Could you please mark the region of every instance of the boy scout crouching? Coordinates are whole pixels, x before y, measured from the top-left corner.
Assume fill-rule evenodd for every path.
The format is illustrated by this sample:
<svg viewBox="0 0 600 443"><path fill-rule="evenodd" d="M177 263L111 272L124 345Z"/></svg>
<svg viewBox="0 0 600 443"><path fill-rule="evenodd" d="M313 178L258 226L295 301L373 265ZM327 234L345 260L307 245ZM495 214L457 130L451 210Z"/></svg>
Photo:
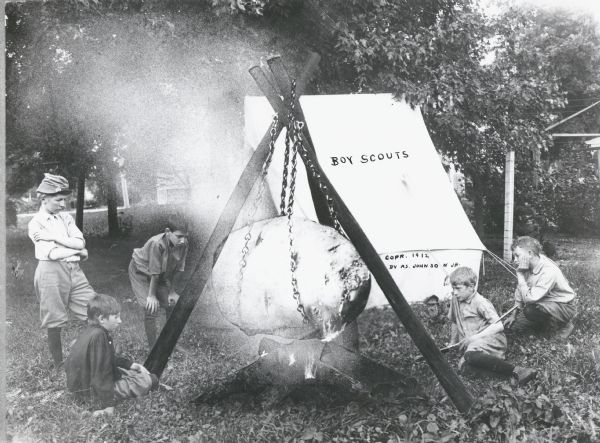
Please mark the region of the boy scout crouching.
<svg viewBox="0 0 600 443"><path fill-rule="evenodd" d="M147 240L143 247L134 249L128 270L129 277L132 289L139 304L145 308L144 319L144 324L147 340L150 347L154 345L158 334L157 323L159 308L165 309L166 317L169 318L179 297L174 288L174 280L184 272L186 259L188 251L188 225L184 217L180 215L173 215L169 220L163 233L154 236Z"/></svg>
<svg viewBox="0 0 600 443"><path fill-rule="evenodd" d="M61 366L63 358L62 353L61 330L68 322L67 308L78 320L85 321L87 317L87 304L94 295L94 291L80 267L79 262L88 258L83 235L70 215L61 211L65 208L66 196L71 192L67 181L64 177L47 173L37 189L41 202L40 210L28 224L28 234L35 246L35 258L39 261L34 276L35 291L40 303L40 311L41 327L47 329L48 337L48 344L54 367Z"/></svg>

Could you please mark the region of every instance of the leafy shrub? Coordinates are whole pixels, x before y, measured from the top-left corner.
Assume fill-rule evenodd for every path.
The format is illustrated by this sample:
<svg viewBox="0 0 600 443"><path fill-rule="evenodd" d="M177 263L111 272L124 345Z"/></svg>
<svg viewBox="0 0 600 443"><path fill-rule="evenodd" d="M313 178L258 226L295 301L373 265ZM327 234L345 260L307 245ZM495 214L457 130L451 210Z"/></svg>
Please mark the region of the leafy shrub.
<svg viewBox="0 0 600 443"><path fill-rule="evenodd" d="M507 383L501 383L500 389L487 391L484 395L479 397L473 408L473 415L471 421L473 429L478 441L514 441L518 438L523 438L525 431L524 423L535 423L545 427L555 424L563 420L563 413L540 385L531 395L520 388L513 389Z"/></svg>

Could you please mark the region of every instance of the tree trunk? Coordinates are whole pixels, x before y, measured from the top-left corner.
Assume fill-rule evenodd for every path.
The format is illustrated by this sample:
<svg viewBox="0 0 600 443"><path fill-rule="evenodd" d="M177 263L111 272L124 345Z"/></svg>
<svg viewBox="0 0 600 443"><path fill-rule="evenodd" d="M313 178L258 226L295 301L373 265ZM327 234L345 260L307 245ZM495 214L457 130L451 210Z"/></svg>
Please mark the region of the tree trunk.
<svg viewBox="0 0 600 443"><path fill-rule="evenodd" d="M79 229L83 232L84 207L85 195L85 187L86 173L84 169L82 169L78 177L77 184L77 190L76 213L76 224Z"/></svg>
<svg viewBox="0 0 600 443"><path fill-rule="evenodd" d="M113 171L109 171L105 184L106 188L107 209L108 217L108 233L109 237L118 237L120 232L119 227L117 208L118 195L116 185L116 175Z"/></svg>
<svg viewBox="0 0 600 443"><path fill-rule="evenodd" d="M484 223L485 223L484 206L484 190L482 181L480 176L476 174L471 174L472 184L472 190L471 195L473 203L474 228L478 236L481 238L484 236L485 232Z"/></svg>

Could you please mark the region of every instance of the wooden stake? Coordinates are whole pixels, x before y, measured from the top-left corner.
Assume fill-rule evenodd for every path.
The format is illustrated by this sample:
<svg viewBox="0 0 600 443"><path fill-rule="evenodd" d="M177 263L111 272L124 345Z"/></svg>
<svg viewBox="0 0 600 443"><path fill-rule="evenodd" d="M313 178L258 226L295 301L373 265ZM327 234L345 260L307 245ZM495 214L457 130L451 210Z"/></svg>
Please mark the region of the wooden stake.
<svg viewBox="0 0 600 443"><path fill-rule="evenodd" d="M269 80L269 76L258 66L252 67L249 71L251 75L263 93L269 90L269 96L266 96L273 108L279 115L280 119L287 124L288 120L288 112L280 97L278 92L282 93L288 102L291 92L291 80L279 56L272 57L267 60L268 66L272 69L273 76L277 84L279 92ZM318 186L315 182L309 180L309 186L318 221L322 225L333 226L333 221L329 213L327 203ZM297 98L295 106L298 111L298 116L300 120L304 121L304 116L298 100L299 94L297 94ZM297 84L297 91L302 91L301 87L306 84L300 80ZM309 130L305 127L304 135L311 141ZM309 66L316 66L313 62L309 61ZM273 100L268 97L277 99Z"/></svg>

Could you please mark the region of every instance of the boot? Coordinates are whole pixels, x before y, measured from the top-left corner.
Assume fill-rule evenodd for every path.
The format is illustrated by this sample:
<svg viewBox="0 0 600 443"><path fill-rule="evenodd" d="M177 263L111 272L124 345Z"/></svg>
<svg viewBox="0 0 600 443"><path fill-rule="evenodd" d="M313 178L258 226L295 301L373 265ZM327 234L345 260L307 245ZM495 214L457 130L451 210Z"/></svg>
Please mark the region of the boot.
<svg viewBox="0 0 600 443"><path fill-rule="evenodd" d="M571 320L560 327L556 332L556 336L560 339L566 340L571 334L574 329L574 325Z"/></svg>
<svg viewBox="0 0 600 443"><path fill-rule="evenodd" d="M54 367L57 368L61 366L63 362L62 348L61 335L61 328L47 328L48 340L48 344L51 356L52 356L53 362Z"/></svg>
<svg viewBox="0 0 600 443"><path fill-rule="evenodd" d="M517 385L524 385L533 379L537 376L537 371L533 369L517 366L515 366L512 376Z"/></svg>

